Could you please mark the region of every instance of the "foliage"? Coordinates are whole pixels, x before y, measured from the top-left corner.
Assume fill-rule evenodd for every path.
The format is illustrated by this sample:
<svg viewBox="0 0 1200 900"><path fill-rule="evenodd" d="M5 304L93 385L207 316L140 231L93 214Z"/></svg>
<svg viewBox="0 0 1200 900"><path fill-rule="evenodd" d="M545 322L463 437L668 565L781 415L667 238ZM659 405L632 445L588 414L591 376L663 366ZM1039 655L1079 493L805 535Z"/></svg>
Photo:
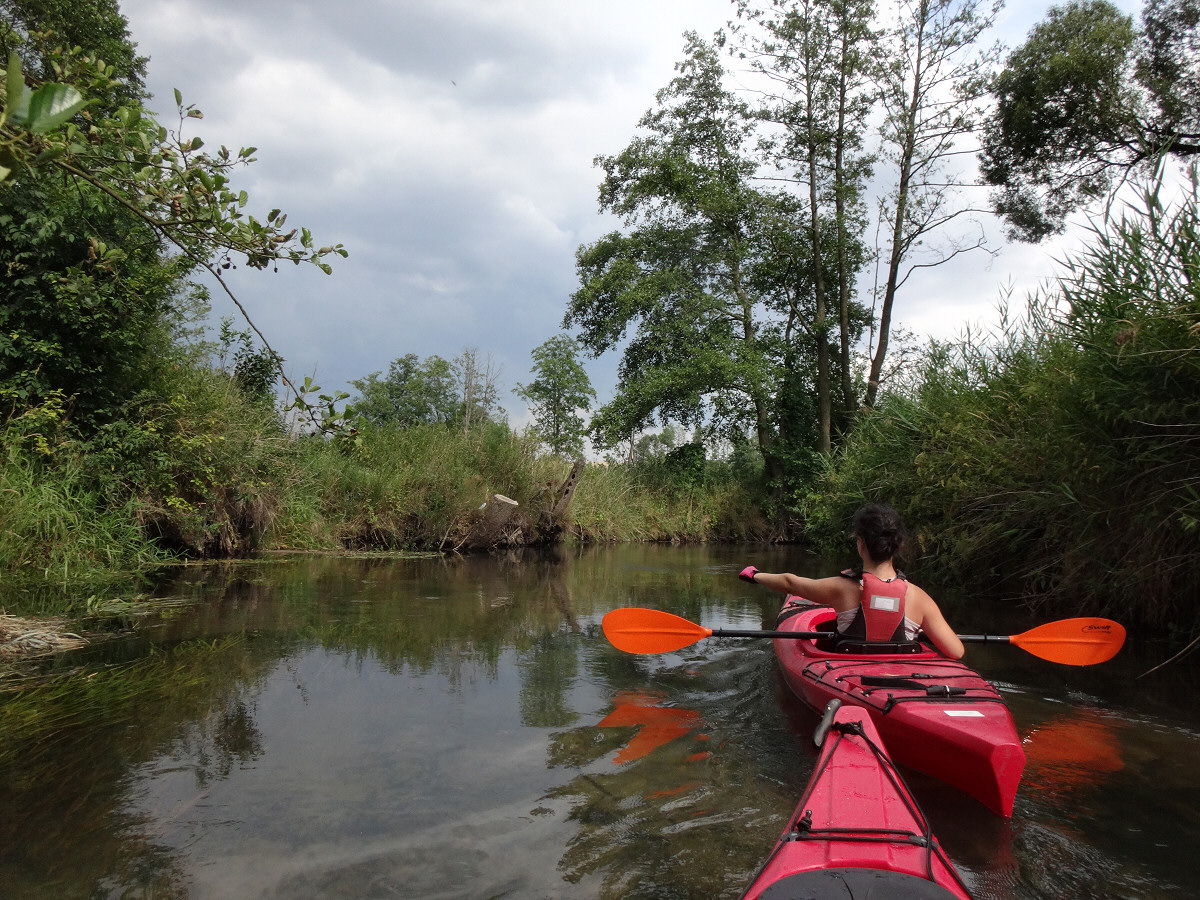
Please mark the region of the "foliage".
<svg viewBox="0 0 1200 900"><path fill-rule="evenodd" d="M434 354L422 361L416 354L410 353L391 362L386 379L377 371L350 383L361 393L352 401L349 413L375 425L394 424L400 427L409 427L422 424L449 423L455 420L459 404L450 363Z"/></svg>
<svg viewBox="0 0 1200 900"><path fill-rule="evenodd" d="M837 428L845 428L858 405L851 376L853 347L871 317L853 299L856 278L868 255L858 235L866 231L865 189L876 159L865 147L874 94L870 86L878 37L869 26L874 4L860 0L805 0L773 3L760 9L738 0L738 16L759 25L758 33L738 28L742 35L741 53L749 58L752 70L764 76L771 87L756 114L778 128L763 141L775 169L786 173L806 195L807 209L802 235L808 259L822 262L812 267L804 313L794 318L808 337L805 348L815 350L815 408L807 410L818 421L814 446L825 454L831 451L835 426L834 380L840 381ZM783 404L782 415L796 416L796 406ZM794 454L798 445L786 442Z"/></svg>
<svg viewBox="0 0 1200 900"><path fill-rule="evenodd" d="M89 468L114 503L132 497L136 518L152 542L175 553L190 556L242 556L257 547L274 514L275 481L290 464L295 452L272 410L244 393L223 374L179 360L169 373L161 373L158 385L170 388L143 392L129 399L115 420L102 426L87 444Z"/></svg>
<svg viewBox="0 0 1200 900"><path fill-rule="evenodd" d="M137 101L95 117L87 114L40 135L8 119L0 130L3 140L25 155L15 161L52 167L70 182L104 193L197 263L231 268L236 253L252 268L267 268L281 261L310 262L327 272L332 271L323 258L332 255L347 256L341 244L317 248L307 228L284 231L287 215L273 209L262 221L244 212L249 200L247 192L233 190L231 173L253 162L254 147L245 147L235 153L224 146L210 156L201 138L184 134L184 123L204 118L200 109L184 105L179 91L175 93L180 125L173 131L159 124ZM79 49L69 50L45 50L58 79L84 96L113 86L113 66L101 64Z"/></svg>
<svg viewBox="0 0 1200 900"><path fill-rule="evenodd" d="M416 354L409 354L392 361L386 379L378 371L351 382L359 391L344 412L348 421L379 426L411 427L423 424L441 424L459 427L464 431L502 420L505 412L499 405L497 383L500 373L489 358L482 360L477 348L466 348L459 356L449 362L434 354L422 361Z"/></svg>
<svg viewBox="0 0 1200 900"><path fill-rule="evenodd" d="M774 535L774 528L762 513L762 494L736 477L731 464L705 459L699 444L684 444L682 452L646 459L634 464L590 464L586 469L571 506L572 535L585 542L646 541L764 540Z"/></svg>
<svg viewBox="0 0 1200 900"><path fill-rule="evenodd" d="M1142 50L1137 59L1137 79L1146 89L1164 134L1185 137L1194 145L1200 137L1200 4L1193 0L1148 0L1143 11Z"/></svg>
<svg viewBox="0 0 1200 900"><path fill-rule="evenodd" d="M529 385L517 385L516 393L528 402L534 417L536 434L559 456L576 457L582 455L586 425L577 410L588 411L596 396L586 372L578 360L579 344L567 335L556 335L534 349L532 373L537 376Z"/></svg>
<svg viewBox="0 0 1200 900"><path fill-rule="evenodd" d="M812 524L834 542L848 512L864 500L888 500L904 513L930 566L970 587L1051 601L1062 611L1088 610L1115 613L1123 620L1192 626L1200 581L1196 536L1200 515L1200 479L1193 464L1200 435L1200 278L1200 191L1193 171L1190 193L1172 208L1160 201L1161 182L1144 184L1138 204L1113 210L1107 222L1093 226L1092 245L1070 260L1056 290L1037 297L1031 317L982 344L970 338L930 349L923 381L910 392L889 394L865 421L827 479L827 495L810 497Z"/></svg>
<svg viewBox="0 0 1200 900"><path fill-rule="evenodd" d="M1164 154L1186 159L1200 150L1200 5L1194 0L1151 0L1144 9L1142 30L1107 0L1076 0L1053 9L1012 54L992 87L997 103L984 133L981 160L984 179L998 189L993 196L994 208L1008 220L1012 236L1033 242L1062 231L1067 214L1105 195L1116 178L1151 165Z"/></svg>
<svg viewBox="0 0 1200 900"><path fill-rule="evenodd" d="M84 433L110 420L118 401L146 388L143 360L189 290L184 280L194 266L206 268L224 286L219 273L241 259L252 268L265 268L281 261L310 262L329 272L326 256L347 254L340 244L317 248L308 229L285 231L286 215L274 209L262 221L246 213L249 195L232 187L231 173L253 161L254 148L206 153L202 138L184 135L184 123L203 118L199 110L184 106L178 92L179 126L174 131L160 125L140 104L141 91L122 89L116 70L79 47L62 50L48 34L8 32L4 38L56 79L28 87L16 52L9 54L4 110L0 111L0 164L12 173L0 187L5 201L0 230L0 260L16 281L0 309L4 337L0 385L34 405L56 390L75 396L78 422ZM58 6L30 2L5 8L54 16ZM81 97L101 99L100 104L80 110ZM38 111L37 98L44 96L54 108Z"/></svg>
<svg viewBox="0 0 1200 900"><path fill-rule="evenodd" d="M250 330L237 330L232 327L232 318L223 316L220 324L219 341L219 364L228 371L236 385L248 399L270 407L274 401L274 391L283 359L265 346L256 347Z"/></svg>
<svg viewBox="0 0 1200 900"><path fill-rule="evenodd" d="M630 328L635 332L623 349L617 397L595 412L591 432L598 445L610 447L631 438L655 420L707 426L712 432L732 437L752 428L769 461L777 440L772 419L773 380L778 377L792 296L803 296L805 279L812 273L796 240L798 206L783 194L767 194L750 186L757 166L751 154L753 122L745 105L724 88L717 50L692 34L687 37L687 59L676 67L680 74L658 96L658 106L640 120L645 132L617 156L597 158L606 175L601 188L601 208L625 217L630 233L612 233L576 252L581 287L572 297L563 323L580 327L580 343L595 356L619 345Z"/></svg>
<svg viewBox="0 0 1200 900"><path fill-rule="evenodd" d="M125 397L147 388L151 366L146 362L169 341L173 312L187 304L181 294L188 263L159 257L143 226L124 210L92 191L78 191L51 177L26 178L6 190L0 217L0 262L10 274L0 305L0 384L17 403L39 404L57 390L71 398L70 412L75 423L86 430L111 417ZM129 252L116 249L131 244Z"/></svg>
<svg viewBox="0 0 1200 900"><path fill-rule="evenodd" d="M337 454L323 441L301 443L301 464L279 501L277 514L267 538L274 546L430 550L459 548L478 518L480 504L496 492L518 501L515 525L530 540L536 540L536 520L568 473L563 459L538 453L538 442L493 423L466 433L440 425L388 426L364 430L362 450L354 455ZM708 539L719 535L744 537L766 527L753 508L755 496L735 481L727 465L700 460L705 475L699 477L693 450L688 462L659 459L648 465L589 465L585 469L568 512L567 534L584 541Z"/></svg>
<svg viewBox="0 0 1200 900"><path fill-rule="evenodd" d="M27 39L38 33L49 34L55 46L84 48L113 69L110 91L100 100L108 109L126 101L141 101L144 97L147 58L138 55L129 34L126 20L119 10L117 0L0 0L0 21L8 24L13 32L0 34L0 52L5 56L14 49L24 54L41 81L51 81L55 76L53 57Z"/></svg>
<svg viewBox="0 0 1200 900"><path fill-rule="evenodd" d="M136 570L162 561L163 553L145 540L137 521L133 502L114 503L91 477L86 450L67 437L63 398L55 396L6 420L0 428L0 499L0 559L5 560L1 578L8 581L30 577L61 582L102 579L116 572Z"/></svg>

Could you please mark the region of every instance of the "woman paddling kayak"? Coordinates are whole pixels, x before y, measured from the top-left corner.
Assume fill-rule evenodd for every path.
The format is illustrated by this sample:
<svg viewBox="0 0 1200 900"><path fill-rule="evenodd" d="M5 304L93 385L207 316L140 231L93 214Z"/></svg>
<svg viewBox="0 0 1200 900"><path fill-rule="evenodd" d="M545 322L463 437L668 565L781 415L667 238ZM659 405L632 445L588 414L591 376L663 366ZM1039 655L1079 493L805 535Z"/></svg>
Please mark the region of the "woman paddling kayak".
<svg viewBox="0 0 1200 900"><path fill-rule="evenodd" d="M868 504L857 511L853 520L853 531L862 565L860 570L847 570L836 576L818 579L807 578L788 573L764 573L749 565L738 575L742 579L834 609L837 613L837 631L840 636L873 642L898 642L915 640L920 633L926 635L942 654L951 659L960 659L966 650L929 593L907 580L894 566L895 557L902 554L907 542L902 519L895 510L883 504Z"/></svg>
<svg viewBox="0 0 1200 900"><path fill-rule="evenodd" d="M960 662L964 647L927 593L903 579L892 561L905 543L899 515L889 507L873 505L860 509L854 518L854 531L863 571L822 579L760 573L750 566L740 574L743 578L804 599L785 604L778 629L816 635L828 630L830 636L772 641L780 666L791 692L818 711L831 699L866 708L895 761L949 783L974 797L995 814L1011 817L1025 756L1010 712L997 688ZM923 632L937 646L935 650L911 639Z"/></svg>

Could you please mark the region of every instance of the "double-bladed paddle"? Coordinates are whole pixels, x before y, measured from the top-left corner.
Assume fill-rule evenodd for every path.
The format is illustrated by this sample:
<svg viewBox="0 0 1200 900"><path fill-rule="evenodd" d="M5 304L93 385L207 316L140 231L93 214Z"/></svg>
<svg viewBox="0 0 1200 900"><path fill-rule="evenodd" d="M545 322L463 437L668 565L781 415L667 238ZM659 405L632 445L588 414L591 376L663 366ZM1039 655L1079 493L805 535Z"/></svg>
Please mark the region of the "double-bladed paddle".
<svg viewBox="0 0 1200 900"><path fill-rule="evenodd" d="M683 648L707 637L813 639L830 637L830 631L812 632L724 629L710 629L670 613L649 609L630 607L613 610L604 616L602 624L605 635L615 647L628 653L649 654L669 652ZM1050 622L1016 635L958 635L963 643L1007 643L1015 645L1039 658L1066 665L1085 666L1108 661L1119 651L1125 641L1125 628L1117 622L1105 618L1083 617Z"/></svg>

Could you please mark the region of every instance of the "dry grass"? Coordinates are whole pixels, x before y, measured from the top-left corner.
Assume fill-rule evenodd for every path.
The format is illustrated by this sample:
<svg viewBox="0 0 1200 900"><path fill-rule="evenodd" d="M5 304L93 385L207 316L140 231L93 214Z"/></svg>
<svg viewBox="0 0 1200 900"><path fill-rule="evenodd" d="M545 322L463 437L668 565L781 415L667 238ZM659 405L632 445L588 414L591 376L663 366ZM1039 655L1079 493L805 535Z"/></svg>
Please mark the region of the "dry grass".
<svg viewBox="0 0 1200 900"><path fill-rule="evenodd" d="M6 615L0 615L0 658L5 660L43 656L83 646L88 642L78 635L67 631L64 622L56 619L33 620Z"/></svg>

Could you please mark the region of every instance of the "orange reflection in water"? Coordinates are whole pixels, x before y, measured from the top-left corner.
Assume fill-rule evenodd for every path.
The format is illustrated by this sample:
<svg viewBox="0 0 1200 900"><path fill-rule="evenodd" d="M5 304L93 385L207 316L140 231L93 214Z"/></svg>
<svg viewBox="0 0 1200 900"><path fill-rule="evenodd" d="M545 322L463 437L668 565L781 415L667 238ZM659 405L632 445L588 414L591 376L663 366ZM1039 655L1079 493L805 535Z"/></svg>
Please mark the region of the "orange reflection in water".
<svg viewBox="0 0 1200 900"><path fill-rule="evenodd" d="M618 763L630 762L643 757L655 749L695 730L701 722L699 713L691 709L657 706L663 696L642 692L620 692L615 699L615 709L597 724L601 727L619 727L640 726L638 731L625 747L615 755L614 761Z"/></svg>
<svg viewBox="0 0 1200 900"><path fill-rule="evenodd" d="M673 797L701 787L703 783L698 780L693 780L684 783L677 787L672 789L667 789L649 792L645 795L646 799L660 799Z"/></svg>
<svg viewBox="0 0 1200 900"><path fill-rule="evenodd" d="M1121 750L1121 743L1114 724L1100 717L1077 713L1070 716L1054 719L1033 729L1023 742L1026 755L1025 781L1059 789L1075 789L1101 785L1107 775L1121 770L1125 765Z"/></svg>

